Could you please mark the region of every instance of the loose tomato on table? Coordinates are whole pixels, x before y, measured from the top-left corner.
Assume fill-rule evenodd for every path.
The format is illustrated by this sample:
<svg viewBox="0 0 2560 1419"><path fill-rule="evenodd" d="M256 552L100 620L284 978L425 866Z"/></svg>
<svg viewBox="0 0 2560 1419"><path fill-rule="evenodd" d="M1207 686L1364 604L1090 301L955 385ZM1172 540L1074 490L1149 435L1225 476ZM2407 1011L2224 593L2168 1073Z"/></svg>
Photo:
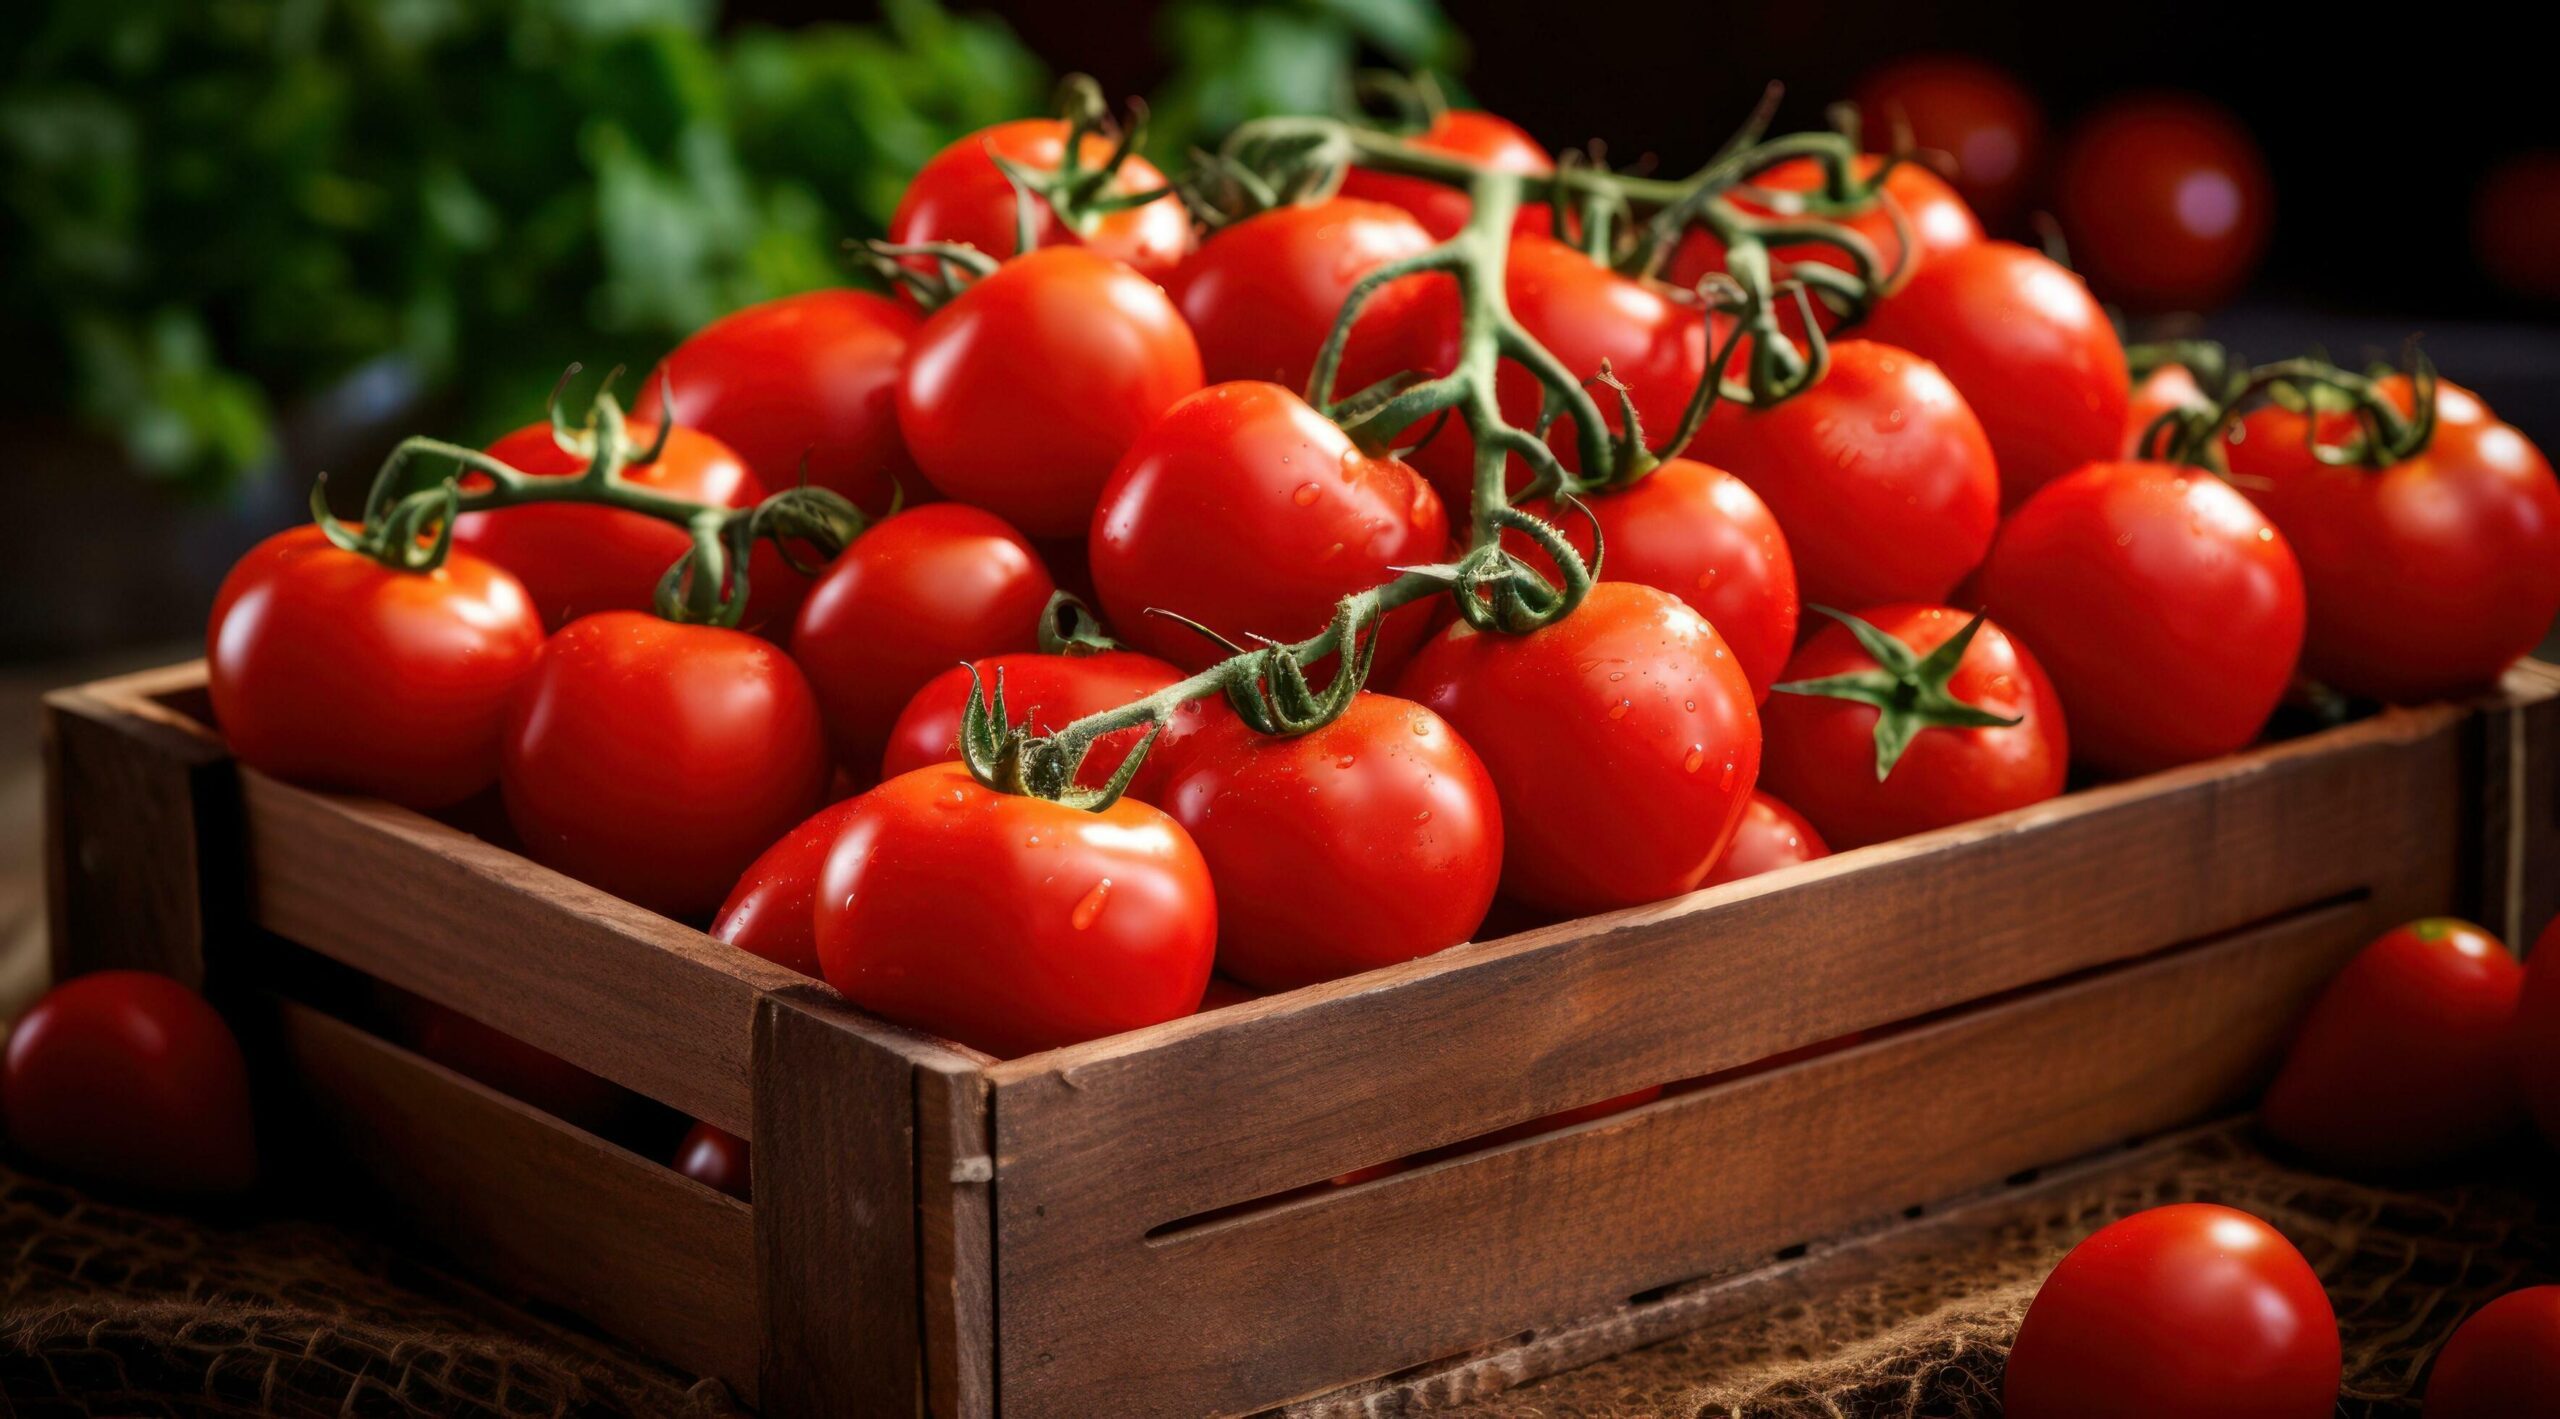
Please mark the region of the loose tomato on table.
<svg viewBox="0 0 2560 1419"><path fill-rule="evenodd" d="M110 969L76 977L55 986L21 1017L7 1037L5 1065L0 1065L0 1119L14 1148L45 1166L84 1182L155 1194L202 1196L243 1192L257 1180L258 1164L247 1069L239 1044L220 1015L194 991L163 974Z"/></svg>
<svg viewBox="0 0 2560 1419"><path fill-rule="evenodd" d="M2263 154L2247 130L2222 107L2190 94L2154 94L2113 101L2083 120L2063 150L2055 209L2076 265L2100 295L2142 310L2211 310L2237 293L2257 268L2272 226L2273 189Z"/></svg>
<svg viewBox="0 0 2560 1419"><path fill-rule="evenodd" d="M1081 717L1117 708L1177 683L1185 673L1165 660L1135 652L1114 650L1065 654L1026 653L991 656L946 670L920 688L892 727L878 774L882 780L959 757L959 735L973 683L982 702L991 709L1000 690L1014 724L1042 736ZM1173 749L1208 723L1212 711L1208 700L1186 701L1157 735L1127 792L1143 802L1161 804L1160 789ZM1147 733L1142 727L1108 733L1095 741L1076 774L1080 786L1098 789L1107 784Z"/></svg>
<svg viewBox="0 0 2560 1419"><path fill-rule="evenodd" d="M732 887L707 932L711 937L815 978L821 974L815 943L816 884L827 857L852 812L850 798L822 808L758 855Z"/></svg>
<svg viewBox="0 0 2560 1419"><path fill-rule="evenodd" d="M1554 171L1552 159L1533 137L1510 121L1481 110L1445 110L1435 115L1426 128L1405 140L1415 147L1463 159L1498 172L1543 176ZM1473 207L1464 190L1424 178L1353 167L1345 170L1339 190L1340 196L1394 205L1412 214L1435 240L1450 238L1464 227ZM1549 234L1554 224L1550 208L1545 203L1524 203L1515 220L1514 231Z"/></svg>
<svg viewBox="0 0 2560 1419"><path fill-rule="evenodd" d="M2543 930L2526 960L2526 975L2507 1040L2508 1058L2525 1102L2548 1145L2560 1150L2560 919L2556 919Z"/></svg>
<svg viewBox="0 0 2560 1419"><path fill-rule="evenodd" d="M2424 1393L2423 1419L2560 1419L2560 1286L2544 1285L2517 1290L2495 1299L2465 1320L2435 1357Z"/></svg>
<svg viewBox="0 0 2560 1419"><path fill-rule="evenodd" d="M409 572L335 545L320 527L286 530L258 544L231 570L217 593L207 632L208 683L214 714L233 752L250 767L305 786L369 793L418 810L446 809L495 783L508 704L542 644L543 631L533 602L518 579L483 559L457 550L435 571Z"/></svg>
<svg viewBox="0 0 2560 1419"><path fill-rule="evenodd" d="M1981 242L1985 237L1979 220L1947 181L1916 161L1902 161L1885 174L1877 201L1865 213L1831 220L1867 239L1880 258L1875 277L1899 282L1929 260ZM1818 159L1796 156L1755 175L1732 195L1737 206L1756 215L1772 215L1775 207L1753 195L1819 193L1827 172ZM1725 270L1724 245L1702 227L1692 226L1683 233L1668 270L1672 284L1689 288L1710 273ZM1827 243L1805 242L1773 246L1769 253L1774 263L1810 263L1854 271L1853 259ZM1856 178L1870 181L1885 161L1880 155L1862 154L1852 167ZM1779 315L1792 335L1801 335L1791 302ZM1837 319L1816 303L1825 330L1835 327ZM1913 241L1906 251L1902 234L1907 230Z"/></svg>
<svg viewBox="0 0 2560 1419"><path fill-rule="evenodd" d="M681 1140L671 1164L677 1172L716 1190L743 1201L751 1199L751 1149L746 1141L706 1123L696 1121Z"/></svg>
<svg viewBox="0 0 2560 1419"><path fill-rule="evenodd" d="M1832 852L1815 827L1793 808L1762 790L1755 789L1732 840L1701 886L1719 885L1829 856Z"/></svg>
<svg viewBox="0 0 2560 1419"><path fill-rule="evenodd" d="M1215 232L1167 281L1167 289L1197 339L1207 381L1266 380L1304 393L1313 365L1352 287L1376 269L1429 249L1434 240L1408 212L1384 203L1340 197L1260 212ZM1402 371L1434 371L1453 354L1457 320L1454 283L1444 276L1417 275L1389 283L1367 298L1351 331L1334 384L1336 397L1355 393Z"/></svg>
<svg viewBox="0 0 2560 1419"><path fill-rule="evenodd" d="M1055 174L1066 157L1068 124L1055 118L1035 118L1002 122L955 140L926 163L903 193L887 228L889 241L901 244L952 243L969 245L999 260L1016 256L1020 205L1015 184L999 164L998 158L1036 174ZM1079 227L1061 221L1052 203L1035 197L1031 203L1035 247L1076 246L1120 262L1153 279L1167 275L1191 248L1191 217L1158 169L1143 157L1127 155L1106 186L1114 198L1161 190L1165 196L1117 211L1094 214ZM1111 156L1114 141L1099 132L1086 132L1077 149L1086 168L1099 169Z"/></svg>
<svg viewBox="0 0 2560 1419"><path fill-rule="evenodd" d="M2006 231L2024 214L2038 170L2045 129L2040 106L2015 78L1988 63L1960 55L1918 55L1895 61L1867 75L1852 95L1871 139L1885 139L1904 126L1916 147L1946 154L1952 160L1953 183L1983 222Z"/></svg>

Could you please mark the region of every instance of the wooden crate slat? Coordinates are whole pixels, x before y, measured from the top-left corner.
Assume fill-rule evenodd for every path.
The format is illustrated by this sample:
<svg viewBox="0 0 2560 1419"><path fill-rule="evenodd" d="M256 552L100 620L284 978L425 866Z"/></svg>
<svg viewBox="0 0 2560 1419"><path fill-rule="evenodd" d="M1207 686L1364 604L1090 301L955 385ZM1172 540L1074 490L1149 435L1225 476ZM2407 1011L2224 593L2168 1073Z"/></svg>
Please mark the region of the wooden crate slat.
<svg viewBox="0 0 2560 1419"><path fill-rule="evenodd" d="M149 700L148 693L187 678L188 666L51 693L44 700L41 731L47 807L46 854L49 942L56 979L107 968L149 969L202 986L205 941L237 914L236 846L208 828L232 813L227 754L215 735Z"/></svg>
<svg viewBox="0 0 2560 1419"><path fill-rule="evenodd" d="M2477 822L2480 879L2472 911L2483 925L2520 951L2528 950L2539 932L2560 914L2560 668L2528 660L2507 673L2502 699L2485 706L2476 723L2481 791Z"/></svg>
<svg viewBox="0 0 2560 1419"><path fill-rule="evenodd" d="M935 1419L993 1419L997 1412L994 1376L994 1242L986 1083L981 1069L923 1066L918 1069L918 1173L920 1187L928 1410Z"/></svg>

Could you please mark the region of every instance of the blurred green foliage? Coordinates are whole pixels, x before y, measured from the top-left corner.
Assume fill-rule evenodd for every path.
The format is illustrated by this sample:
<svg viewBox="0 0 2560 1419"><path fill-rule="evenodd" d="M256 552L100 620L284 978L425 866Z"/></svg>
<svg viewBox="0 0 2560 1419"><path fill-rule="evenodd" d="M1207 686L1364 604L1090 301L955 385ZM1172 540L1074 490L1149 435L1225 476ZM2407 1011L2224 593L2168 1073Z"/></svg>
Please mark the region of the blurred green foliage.
<svg viewBox="0 0 2560 1419"><path fill-rule="evenodd" d="M908 175L936 149L974 127L1046 108L1052 76L1000 21L946 13L931 0L885 0L877 23L719 31L714 0L55 0L11 25L0 93L0 321L23 370L0 397L16 407L71 409L120 437L145 469L201 487L223 487L269 452L276 413L371 365L452 397L460 429L484 435L530 417L566 362L646 364L688 329L741 304L847 279L842 241L881 230ZM1255 113L1336 104L1357 62L1449 68L1457 45L1435 0L1177 0L1162 17L1170 76L1157 97L1158 151L1181 149Z"/></svg>

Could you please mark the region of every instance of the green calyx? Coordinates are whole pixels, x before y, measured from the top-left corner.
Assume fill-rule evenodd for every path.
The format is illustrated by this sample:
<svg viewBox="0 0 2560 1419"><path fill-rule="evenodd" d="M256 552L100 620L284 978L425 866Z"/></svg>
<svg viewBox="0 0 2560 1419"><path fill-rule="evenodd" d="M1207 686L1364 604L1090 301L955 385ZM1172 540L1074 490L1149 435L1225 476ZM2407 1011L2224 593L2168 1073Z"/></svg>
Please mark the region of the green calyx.
<svg viewBox="0 0 2560 1419"><path fill-rule="evenodd" d="M1872 705L1878 712L1873 734L1878 782L1885 781L1918 734L1925 729L2012 727L2022 722L2024 716L2001 716L1953 697L1947 684L1985 621L1980 614L1923 658L1897 638L1857 616L1824 607L1814 607L1844 625L1878 665L1878 669L1777 684L1775 692L1836 698Z"/></svg>
<svg viewBox="0 0 2560 1419"><path fill-rule="evenodd" d="M2186 363L2211 402L2206 407L2170 409L2147 426L2135 444L2136 455L2218 471L2225 440L2245 437L2244 414L2268 403L2303 415L2305 448L2323 465L2381 470L2418 456L2430 445L2436 428L2438 377L2431 360L2413 344L2403 362L2410 381L2413 413L2403 414L2378 385L2387 368L2366 375L2348 371L2318 357L2304 357L2232 371L2229 356L2205 342L2176 342L2160 347L2139 347L2144 363L2133 365L2145 375L2165 362ZM2333 443L2323 437L2324 416L2348 416L2353 430L2345 440Z"/></svg>
<svg viewBox="0 0 2560 1419"><path fill-rule="evenodd" d="M1161 719L1148 717L1148 731L1111 778L1100 788L1085 788L1077 779L1096 738L1031 734L1026 725L1015 725L1006 704L1002 671L998 671L991 695L973 664L968 666L972 688L964 708L959 738L962 762L979 783L997 792L1039 798L1087 812L1103 812L1123 796L1163 727Z"/></svg>

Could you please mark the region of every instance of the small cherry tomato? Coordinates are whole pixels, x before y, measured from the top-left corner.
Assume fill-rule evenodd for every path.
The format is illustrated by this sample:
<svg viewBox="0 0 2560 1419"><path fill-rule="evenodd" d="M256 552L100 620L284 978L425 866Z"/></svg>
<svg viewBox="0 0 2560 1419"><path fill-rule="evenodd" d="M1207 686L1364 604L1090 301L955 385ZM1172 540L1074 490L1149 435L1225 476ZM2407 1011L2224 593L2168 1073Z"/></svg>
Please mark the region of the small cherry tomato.
<svg viewBox="0 0 2560 1419"><path fill-rule="evenodd" d="M814 915L818 878L829 852L851 815L851 799L822 808L763 851L739 878L715 917L707 934L765 959L813 977L821 975L816 953Z"/></svg>
<svg viewBox="0 0 2560 1419"><path fill-rule="evenodd" d="M1868 134L1883 138L1904 124L1918 148L1944 153L1953 160L1954 184L1985 223L2005 230L2024 214L2037 169L2045 131L2041 110L2031 95L2010 75L1980 60L1954 55L1920 55L1897 60L1869 74L1853 95Z"/></svg>
<svg viewBox="0 0 2560 1419"><path fill-rule="evenodd" d="M828 780L826 746L816 698L806 677L777 647L741 632L669 622L634 612L606 612L570 623L545 645L510 715L500 782L509 819L532 859L653 910L678 918L707 917L758 855L817 808Z"/></svg>
<svg viewBox="0 0 2560 1419"><path fill-rule="evenodd" d="M1826 857L1832 852L1813 825L1791 807L1761 790L1754 791L1733 839L1702 885L1715 886Z"/></svg>
<svg viewBox="0 0 2560 1419"><path fill-rule="evenodd" d="M45 1166L78 1180L148 1193L202 1196L243 1192L256 1181L258 1169L247 1069L239 1045L220 1015L195 992L167 976L136 970L107 970L76 977L54 987L26 1012L7 1037L5 1068L0 1068L0 1116L15 1147Z"/></svg>
<svg viewBox="0 0 2560 1419"><path fill-rule="evenodd" d="M1131 651L1105 651L1067 655L1027 653L992 656L944 671L919 689L893 726L879 772L882 780L958 757L958 737L975 672L981 700L992 710L999 687L1012 723L1044 735L1076 719L1131 703L1182 680L1184 672L1161 659ZM1206 719L1205 701L1189 701L1179 708L1156 738L1127 791L1142 802L1159 803L1165 751ZM1146 734L1136 727L1095 739L1076 778L1080 785L1096 789L1106 785Z"/></svg>
<svg viewBox="0 0 2560 1419"><path fill-rule="evenodd" d="M1380 267L1429 249L1434 240L1411 215L1394 205L1340 198L1264 211L1218 231L1173 274L1166 288L1197 338L1207 381L1264 380L1301 392L1352 286ZM1334 381L1334 396L1347 396L1403 371L1424 369L1453 345L1457 314L1453 282L1419 275L1392 282L1369 297L1358 316Z"/></svg>
<svg viewBox="0 0 2560 1419"><path fill-rule="evenodd" d="M838 763L865 784L876 771L899 715L925 683L963 660L1036 646L1040 616L1056 587L1033 547L1000 517L961 504L934 504L904 511L868 529L826 569L803 605L791 638L791 652L817 691Z"/></svg>
<svg viewBox="0 0 2560 1419"><path fill-rule="evenodd" d="M1051 117L1003 122L957 139L927 162L904 192L889 224L889 240L900 245L935 242L966 244L1000 260L1016 256L1019 213L1016 187L996 161L1000 158L1032 172L1056 172L1065 157L1067 124ZM1158 199L1096 217L1087 231L1068 227L1046 201L1033 201L1033 232L1037 247L1078 246L1125 264L1152 278L1167 275L1191 247L1191 220L1157 167L1133 153L1122 162L1108 185L1112 196L1165 191ZM1089 168L1099 168L1112 154L1113 141L1100 133L1087 133L1078 147L1078 158Z"/></svg>
<svg viewBox="0 0 2560 1419"><path fill-rule="evenodd" d="M1446 110L1436 115L1426 129L1406 140L1415 147L1468 160L1497 171L1541 177L1555 170L1548 154L1528 133L1504 118L1478 110ZM1451 237L1464 227L1473 207L1465 191L1432 180L1353 167L1345 171L1339 190L1341 196L1389 204L1411 212L1436 241ZM1514 226L1515 231L1550 233L1553 219L1546 203L1523 204Z"/></svg>
<svg viewBox="0 0 2560 1419"><path fill-rule="evenodd" d="M2047 486L2009 517L1973 584L1988 615L2032 646L2060 694L2077 759L2109 774L2132 775L2232 752L2254 740L2286 690L2303 640L2303 579L2287 542L2247 499L2218 478L2196 469L2139 461L2096 463Z"/></svg>
<svg viewBox="0 0 2560 1419"><path fill-rule="evenodd" d="M1899 282L1928 260L1983 241L1982 225L1952 186L1921 163L1907 161L1896 164L1883 181L1880 201L1863 214L1836 220L1867 239L1878 255L1876 279ZM1693 226L1684 232L1670 265L1670 282L1686 289L1707 275L1725 269L1724 245L1702 227ZM1765 193L1816 193L1823 187L1825 169L1815 158L1798 156L1752 176L1747 187ZM1854 271L1853 260L1835 246L1808 241L1771 247L1771 260L1784 264L1807 263ZM1739 189L1733 199L1745 211L1767 216L1773 208ZM1858 178L1870 180L1884 159L1868 153L1858 158L1854 170ZM1791 335L1802 335L1791 301L1779 314ZM1816 308L1826 331L1837 323L1818 302ZM1915 240L1906 254L1901 234L1906 228ZM1903 221L1897 228L1896 208Z"/></svg>
<svg viewBox="0 0 2560 1419"><path fill-rule="evenodd" d="M208 680L214 714L233 752L250 767L305 786L369 793L418 810L445 809L495 783L507 707L543 641L534 602L513 575L471 554L455 550L435 572L404 572L333 545L317 526L279 532L256 546L229 572L215 599L207 636Z"/></svg>
<svg viewBox="0 0 2560 1419"><path fill-rule="evenodd" d="M2122 457L2136 459L2147 457L2151 451L2143 446L2146 436L2161 417L2173 411L2202 411L2211 405L2191 370L2182 364L2170 363L2159 366L2133 389L2127 406Z"/></svg>
<svg viewBox="0 0 2560 1419"><path fill-rule="evenodd" d="M1132 1030L1195 1012L1209 979L1215 949L1217 908L1208 868L1187 834L1161 811L1124 798L1097 813L985 788L958 764L944 764L901 775L862 795L823 872L817 919L818 951L828 982L865 1010L1000 1056L1013 1057Z"/></svg>
<svg viewBox="0 0 2560 1419"><path fill-rule="evenodd" d="M744 1201L751 1199L751 1154L748 1142L706 1123L696 1121L680 1142L672 1163L676 1171L715 1190Z"/></svg>
<svg viewBox="0 0 2560 1419"><path fill-rule="evenodd" d="M420 1056L486 1087L596 1134L609 1132L639 1105L637 1095L551 1053L434 1001L383 984L376 988L396 1040Z"/></svg>
<svg viewBox="0 0 2560 1419"><path fill-rule="evenodd" d="M2461 1324L2437 1355L2425 1390L2423 1419L2560 1419L2560 1286L2545 1285L2513 1291L2488 1303Z"/></svg>
<svg viewBox="0 0 2560 1419"><path fill-rule="evenodd" d="M2211 1204L2189 1203L2153 1208L2104 1227L2077 1246L2047 1279L2028 1309L2007 1362L2002 1401L2009 1419L2331 1419L2341 1381L2341 1343L2332 1307L2315 1272L2278 1231L2247 1213Z"/></svg>
<svg viewBox="0 0 2560 1419"><path fill-rule="evenodd" d="M2234 296L2258 267L2272 224L2273 190L2263 154L2247 130L2222 107L2190 94L2144 95L2113 101L2083 120L2063 151L2055 208L2075 263L2099 294L2142 310L2211 310Z"/></svg>
<svg viewBox="0 0 2560 1419"><path fill-rule="evenodd" d="M1601 582L1570 615L1526 636L1479 632L1461 620L1426 644L1397 683L1396 692L1445 718L1477 753L1499 790L1506 846L1502 892L1532 907L1576 914L1648 903L1693 890L1703 881L1730 840L1758 776L1761 736L1750 682L1711 625L1678 599L1650 587Z"/></svg>
<svg viewBox="0 0 2560 1419"><path fill-rule="evenodd" d="M972 285L928 319L911 342L898 389L898 423L917 465L943 495L993 511L1034 537L1064 537L1085 532L1101 487L1130 445L1172 404L1202 387L1201 355L1189 329L1165 292L1130 268L1085 251L1061 248L1018 258Z"/></svg>
<svg viewBox="0 0 2560 1419"><path fill-rule="evenodd" d="M2548 1144L2560 1149L2560 919L2555 919L2541 934L2526 961L2527 971L2508 1038L2509 1061L2526 1103Z"/></svg>

